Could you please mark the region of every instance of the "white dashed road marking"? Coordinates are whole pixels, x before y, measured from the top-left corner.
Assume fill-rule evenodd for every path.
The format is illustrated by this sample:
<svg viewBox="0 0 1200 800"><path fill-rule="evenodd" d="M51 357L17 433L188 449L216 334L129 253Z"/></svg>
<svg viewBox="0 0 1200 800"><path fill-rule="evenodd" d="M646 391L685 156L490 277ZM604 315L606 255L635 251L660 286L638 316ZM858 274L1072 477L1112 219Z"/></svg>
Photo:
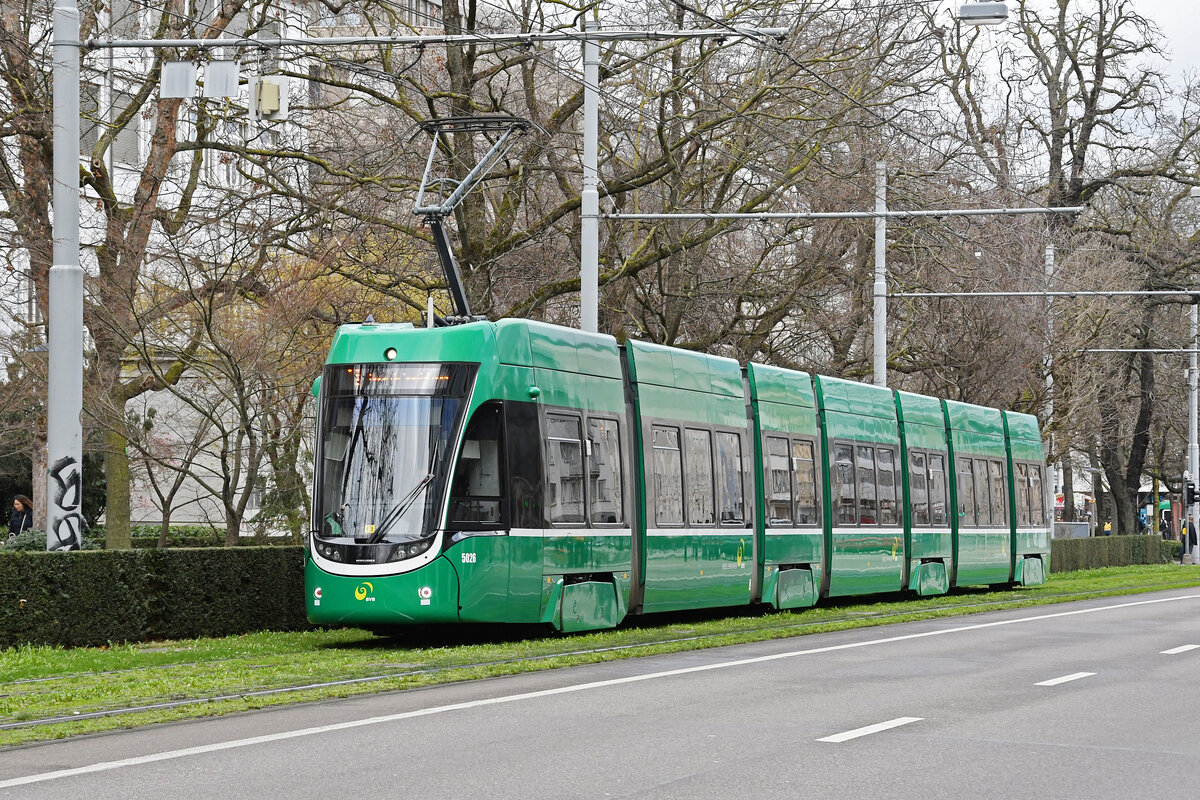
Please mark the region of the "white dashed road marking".
<svg viewBox="0 0 1200 800"><path fill-rule="evenodd" d="M1087 672L1079 672L1041 682L1034 684L1037 686L1053 686L1095 675L1097 673Z"/></svg>
<svg viewBox="0 0 1200 800"><path fill-rule="evenodd" d="M922 720L924 718L908 717L902 717L891 720L817 739L816 741L838 743L887 730Z"/></svg>

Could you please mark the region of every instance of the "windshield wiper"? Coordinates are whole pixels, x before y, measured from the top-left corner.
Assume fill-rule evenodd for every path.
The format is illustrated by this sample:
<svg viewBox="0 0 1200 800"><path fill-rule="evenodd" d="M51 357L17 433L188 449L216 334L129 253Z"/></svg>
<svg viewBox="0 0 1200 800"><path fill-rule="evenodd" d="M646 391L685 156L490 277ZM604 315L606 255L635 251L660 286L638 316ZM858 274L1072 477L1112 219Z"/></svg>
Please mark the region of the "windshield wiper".
<svg viewBox="0 0 1200 800"><path fill-rule="evenodd" d="M392 507L366 543L375 545L381 541L389 528L404 515L420 494L422 490L432 482L435 476L432 472L422 478L409 493Z"/></svg>

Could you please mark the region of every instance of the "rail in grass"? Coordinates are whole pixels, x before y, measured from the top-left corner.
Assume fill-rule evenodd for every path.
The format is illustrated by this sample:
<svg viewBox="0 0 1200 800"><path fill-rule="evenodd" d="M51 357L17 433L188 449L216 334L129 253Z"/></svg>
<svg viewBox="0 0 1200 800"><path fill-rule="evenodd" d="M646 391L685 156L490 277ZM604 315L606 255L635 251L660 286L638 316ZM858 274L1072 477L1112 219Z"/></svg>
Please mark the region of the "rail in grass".
<svg viewBox="0 0 1200 800"><path fill-rule="evenodd" d="M808 607L824 597L910 590L920 595L940 595L959 585L1042 583L1048 571L1050 547L1042 444L1035 417L660 346L527 321L507 320L425 329L405 324L352 325L339 328L320 381L313 525L306 553L307 615L312 622L383 628L416 623L545 622L565 631L614 627L628 614L765 603L778 608Z"/></svg>

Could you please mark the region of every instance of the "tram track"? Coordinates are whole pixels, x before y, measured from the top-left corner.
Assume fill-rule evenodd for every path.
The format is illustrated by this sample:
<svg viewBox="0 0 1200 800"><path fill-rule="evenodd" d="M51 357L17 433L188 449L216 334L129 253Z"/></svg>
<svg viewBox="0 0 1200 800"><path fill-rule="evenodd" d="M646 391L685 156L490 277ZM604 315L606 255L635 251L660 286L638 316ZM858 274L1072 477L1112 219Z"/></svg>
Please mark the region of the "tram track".
<svg viewBox="0 0 1200 800"><path fill-rule="evenodd" d="M925 619L946 611L982 612L999 607L1019 608L1107 596L1131 594L1162 589L1160 584L1144 584L1120 589L1061 593L1034 597L998 599L972 603L946 603L914 610L896 610L873 612L852 612L825 619L755 627L747 630L664 638L610 646L553 652L513 658L497 659L358 676L329 681L313 682L172 699L104 709L79 710L33 719L0 721L0 731L21 729L229 701L266 697L326 689L517 664L535 664L561 658L574 658L669 645L721 640L752 633L774 633L808 628L817 633L823 628L850 622L867 623L902 617ZM125 670L110 670L99 673L80 673L8 682L8 686L56 681L61 682L77 678L133 674L173 666L198 666L219 663L196 661L177 664L136 667Z"/></svg>

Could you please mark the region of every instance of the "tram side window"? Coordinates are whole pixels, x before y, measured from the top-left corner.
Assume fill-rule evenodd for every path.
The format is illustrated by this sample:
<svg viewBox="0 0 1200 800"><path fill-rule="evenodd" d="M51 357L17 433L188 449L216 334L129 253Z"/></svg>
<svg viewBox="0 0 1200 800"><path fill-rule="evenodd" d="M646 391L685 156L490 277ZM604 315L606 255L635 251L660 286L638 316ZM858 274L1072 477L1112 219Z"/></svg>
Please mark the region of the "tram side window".
<svg viewBox="0 0 1200 800"><path fill-rule="evenodd" d="M595 524L616 524L624 522L622 468L618 422L614 420L593 418L588 420L588 435L590 447L589 470L589 501L590 521Z"/></svg>
<svg viewBox="0 0 1200 800"><path fill-rule="evenodd" d="M881 447L877 451L877 474L879 513L879 521L881 525L893 526L898 524L895 470L895 456L893 450Z"/></svg>
<svg viewBox="0 0 1200 800"><path fill-rule="evenodd" d="M451 492L451 522L490 526L502 523L502 479L501 470L502 440L501 405L489 404L477 410L466 430L455 471Z"/></svg>
<svg viewBox="0 0 1200 800"><path fill-rule="evenodd" d="M742 457L739 434L734 433L717 432L716 436L718 509L721 524L741 524L746 520L742 479Z"/></svg>
<svg viewBox="0 0 1200 800"><path fill-rule="evenodd" d="M767 444L767 459L764 467L766 471L767 503L767 526L772 527L789 527L793 524L792 509L792 495L793 475L788 455L788 440L780 437L769 436L766 440Z"/></svg>
<svg viewBox="0 0 1200 800"><path fill-rule="evenodd" d="M1003 465L998 461L990 461L991 483L992 525L1002 526L1007 524L1007 494L1005 490L1004 473Z"/></svg>
<svg viewBox="0 0 1200 800"><path fill-rule="evenodd" d="M711 433L706 430L699 430L687 428L685 432L685 449L684 453L687 501L686 506L686 518L689 525L706 527L714 525L714 496Z"/></svg>
<svg viewBox="0 0 1200 800"><path fill-rule="evenodd" d="M856 525L856 493L855 474L852 445L837 443L834 447L834 462L831 474L833 482L833 497L836 504L836 520L839 525Z"/></svg>
<svg viewBox="0 0 1200 800"><path fill-rule="evenodd" d="M1043 509L1043 494L1041 480L1041 468L1032 464L1029 468L1031 512L1031 524L1036 525L1040 525L1045 524L1046 520Z"/></svg>
<svg viewBox="0 0 1200 800"><path fill-rule="evenodd" d="M551 523L581 523L585 521L583 448L579 418L549 414L547 418L546 464L549 518Z"/></svg>
<svg viewBox="0 0 1200 800"><path fill-rule="evenodd" d="M992 524L990 509L991 504L989 494L989 469L987 460L978 458L972 460L975 495L975 505L977 517L977 523L982 527L987 527Z"/></svg>
<svg viewBox="0 0 1200 800"><path fill-rule="evenodd" d="M958 462L956 483L958 503L958 518L960 527L973 527L977 526L974 505L974 484L970 459L959 457Z"/></svg>
<svg viewBox="0 0 1200 800"><path fill-rule="evenodd" d="M659 526L683 526L682 468L678 428L670 427L652 426L652 460L654 475L654 506L655 524Z"/></svg>
<svg viewBox="0 0 1200 800"><path fill-rule="evenodd" d="M909 489L912 514L912 525L917 526L926 526L930 524L928 488L927 462L925 453L912 451L910 455L909 475L910 479Z"/></svg>
<svg viewBox="0 0 1200 800"><path fill-rule="evenodd" d="M875 525L878 521L877 494L874 447L859 445L856 449L857 485L858 501L858 523L865 525Z"/></svg>
<svg viewBox="0 0 1200 800"><path fill-rule="evenodd" d="M1016 505L1018 517L1017 524L1022 527L1030 524L1029 502L1028 469L1027 464L1017 464L1016 496Z"/></svg>
<svg viewBox="0 0 1200 800"><path fill-rule="evenodd" d="M880 492L880 525L900 525L900 518L896 504L896 461L895 452L889 447L882 447L875 453L876 465L876 475Z"/></svg>
<svg viewBox="0 0 1200 800"><path fill-rule="evenodd" d="M820 513L820 506L817 493L816 470L813 442L793 440L792 447L795 504L795 520L797 525L817 525L821 524Z"/></svg>
<svg viewBox="0 0 1200 800"><path fill-rule="evenodd" d="M930 453L929 458L929 484L930 506L930 521L932 525L943 526L949 524L948 511L945 460L942 454Z"/></svg>

